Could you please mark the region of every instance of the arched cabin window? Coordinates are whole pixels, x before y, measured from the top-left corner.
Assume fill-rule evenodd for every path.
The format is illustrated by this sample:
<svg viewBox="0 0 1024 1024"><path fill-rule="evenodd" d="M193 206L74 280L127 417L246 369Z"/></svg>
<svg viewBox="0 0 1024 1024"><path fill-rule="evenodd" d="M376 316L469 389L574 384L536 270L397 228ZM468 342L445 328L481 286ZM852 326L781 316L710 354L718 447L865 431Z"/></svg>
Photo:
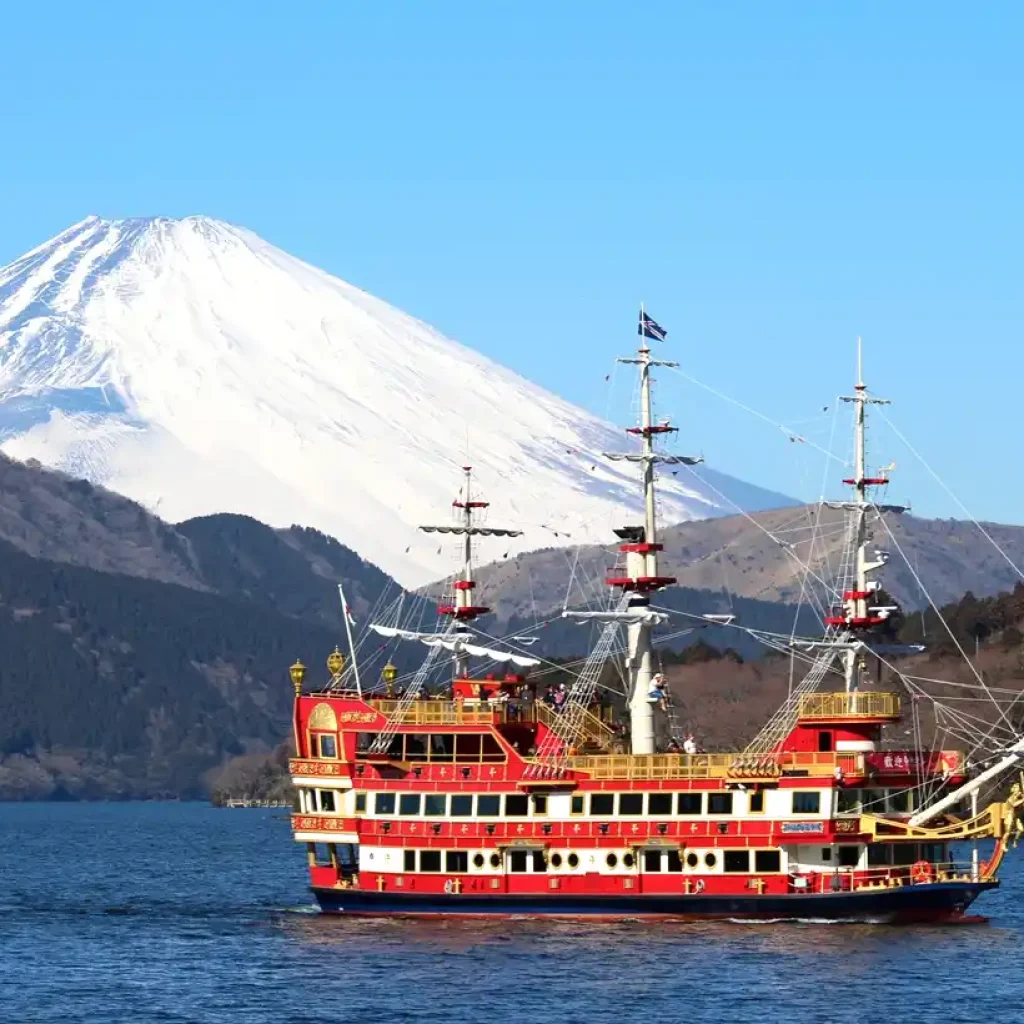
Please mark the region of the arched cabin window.
<svg viewBox="0 0 1024 1024"><path fill-rule="evenodd" d="M314 758L336 759L338 755L338 724L334 710L329 704L322 702L314 707L308 719L307 726L309 757Z"/></svg>

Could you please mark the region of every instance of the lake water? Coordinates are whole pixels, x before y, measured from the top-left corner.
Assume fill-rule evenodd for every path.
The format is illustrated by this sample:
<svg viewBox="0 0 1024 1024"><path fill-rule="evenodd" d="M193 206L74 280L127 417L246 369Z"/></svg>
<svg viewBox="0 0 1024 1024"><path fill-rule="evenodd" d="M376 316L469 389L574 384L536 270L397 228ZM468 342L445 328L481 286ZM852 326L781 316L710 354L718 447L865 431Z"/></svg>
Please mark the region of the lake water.
<svg viewBox="0 0 1024 1024"><path fill-rule="evenodd" d="M367 1024L511 1022L518 1024L602 1024L606 1022L785 1022L791 1024L1014 1022L1024 1020L1024 848L1009 857L1003 888L976 903L988 924L933 927L797 924L576 923L527 920L426 922L325 918L318 915L305 888L305 853L292 841L284 810L218 810L199 804L0 804L0 1023L209 1022L213 1024Z"/></svg>

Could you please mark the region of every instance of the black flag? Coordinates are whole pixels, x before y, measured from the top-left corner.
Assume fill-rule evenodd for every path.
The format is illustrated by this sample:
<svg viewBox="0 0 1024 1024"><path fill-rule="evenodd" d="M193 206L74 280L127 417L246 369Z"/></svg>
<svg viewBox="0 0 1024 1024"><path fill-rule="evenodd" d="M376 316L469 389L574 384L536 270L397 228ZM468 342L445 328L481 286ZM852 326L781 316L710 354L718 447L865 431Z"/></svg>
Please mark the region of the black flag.
<svg viewBox="0 0 1024 1024"><path fill-rule="evenodd" d="M661 341L665 341L667 337L667 331L652 318L641 310L639 319L638 330L638 334L646 338L650 338Z"/></svg>

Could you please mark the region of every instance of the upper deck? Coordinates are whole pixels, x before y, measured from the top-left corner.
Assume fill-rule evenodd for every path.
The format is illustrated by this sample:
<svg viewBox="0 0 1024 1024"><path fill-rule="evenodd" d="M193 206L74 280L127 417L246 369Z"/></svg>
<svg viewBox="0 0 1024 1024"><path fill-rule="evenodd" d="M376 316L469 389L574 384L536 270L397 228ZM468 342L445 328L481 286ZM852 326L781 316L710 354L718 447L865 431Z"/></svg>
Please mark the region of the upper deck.
<svg viewBox="0 0 1024 1024"><path fill-rule="evenodd" d="M871 782L885 776L905 779L940 774L950 778L961 777L965 760L959 751L890 751L870 749L841 749L842 744L857 745L847 737L860 737L899 715L899 697L889 693L814 693L800 700L796 736L824 743L820 729L828 728L828 749L808 749L808 742L785 742L768 754L729 752L634 755L612 751L617 735L596 708L585 713L582 749L568 751L555 772L533 756L545 733L557 727L559 713L543 703L508 700L449 700L432 697L408 702L365 698L356 694L327 691L300 697L297 703L297 737L300 756L293 761L293 775L349 774L352 765L362 778L396 779L395 773L414 773L417 780L451 778L450 765L461 765L459 776L467 781L479 778L472 765L491 765L486 777L498 783L520 782L532 774L534 785L572 785L587 781L668 782L707 781L770 784L786 780L813 779L836 785ZM371 752L372 738L387 727L395 733L385 752Z"/></svg>

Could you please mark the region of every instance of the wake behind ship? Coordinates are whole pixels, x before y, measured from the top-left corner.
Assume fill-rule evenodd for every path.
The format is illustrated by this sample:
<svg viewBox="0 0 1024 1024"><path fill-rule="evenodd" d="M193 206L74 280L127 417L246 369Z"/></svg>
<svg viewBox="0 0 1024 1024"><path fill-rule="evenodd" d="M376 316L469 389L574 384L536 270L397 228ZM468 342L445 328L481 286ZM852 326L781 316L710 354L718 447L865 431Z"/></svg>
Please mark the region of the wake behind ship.
<svg viewBox="0 0 1024 1024"><path fill-rule="evenodd" d="M389 662L370 691L337 650L328 660L329 680L307 693L303 663L293 664L295 757L290 767L300 806L292 821L295 840L307 846L311 887L323 911L350 914L513 914L715 918L808 918L935 922L961 918L981 893L998 885L997 871L1008 846L1021 831L1022 786L980 810L977 795L1016 766L1024 754L1024 739L1003 744L985 765L969 762L963 750L892 746L885 735L904 715L901 694L866 689L866 659L881 648L872 635L888 616L873 574L885 561L868 555L868 518L902 509L873 502L868 493L888 479L865 468L865 409L876 401L859 378L854 391L855 460L850 499L832 504L846 510L849 554L833 611L824 617L822 637L790 644L810 668L787 702L742 752L698 753L678 732L670 696L654 666L654 633L670 614L653 603L658 592L676 582L660 570L655 493L658 465L694 465L696 458L659 452L654 442L676 428L653 419L651 370L675 364L653 359L648 339L664 340L665 330L641 311L639 352L626 360L640 372L639 450L606 456L638 464L644 494L644 522L617 530L622 563L606 581L614 597L604 609L565 613L600 626L597 643L557 707L540 700L529 675L543 660L514 642L496 642L474 624L488 609L475 598L473 541L517 532L478 521L487 504L473 494L469 467L450 524L422 528L460 539L462 567L437 608L439 627L430 633L377 622L371 628L391 641L421 644L428 650L420 669L404 681ZM601 672L625 634L621 659L628 697L627 716L615 723L597 697ZM453 672L446 695L427 694L426 683L450 659ZM956 862L953 844L968 843L969 857ZM837 676L843 688L823 688Z"/></svg>

